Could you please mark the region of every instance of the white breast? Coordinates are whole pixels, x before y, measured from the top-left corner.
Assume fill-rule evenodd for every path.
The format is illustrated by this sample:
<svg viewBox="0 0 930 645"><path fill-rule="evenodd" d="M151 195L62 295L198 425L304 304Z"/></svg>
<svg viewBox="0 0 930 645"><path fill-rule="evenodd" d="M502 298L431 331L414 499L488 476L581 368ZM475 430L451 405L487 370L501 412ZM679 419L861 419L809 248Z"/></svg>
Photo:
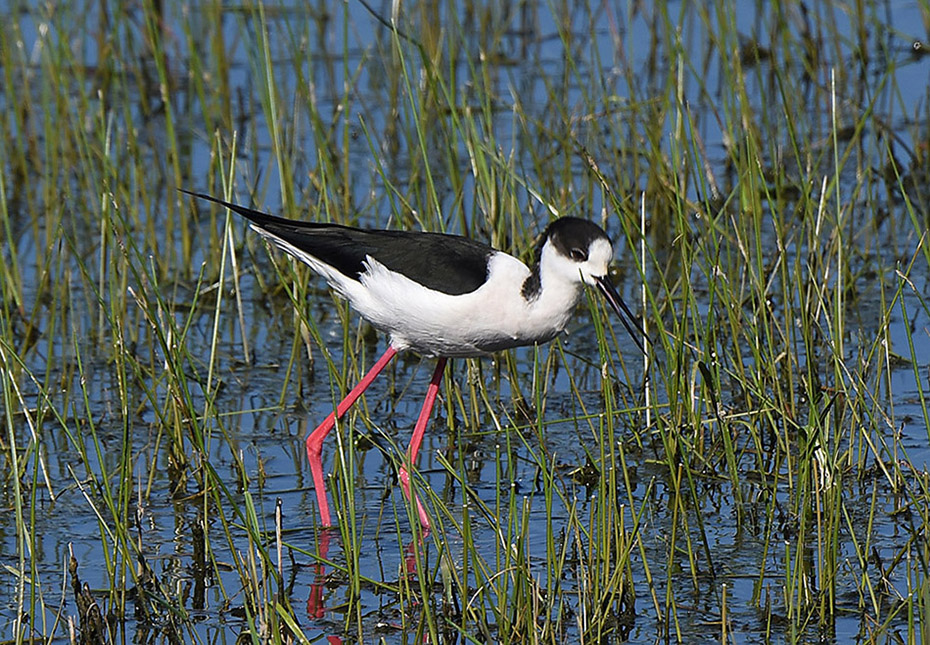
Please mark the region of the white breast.
<svg viewBox="0 0 930 645"><path fill-rule="evenodd" d="M378 328L390 334L392 345L399 350L410 349L422 354L455 357L477 356L517 346L548 341L563 329L580 295L580 288L561 295L545 292L529 303L520 292L531 271L522 262L507 254L498 252L489 259L489 277L486 283L474 292L461 295L449 295L430 290L402 275L391 271L370 257L367 262L368 270L355 285L342 285L350 288L341 290L360 314Z"/></svg>

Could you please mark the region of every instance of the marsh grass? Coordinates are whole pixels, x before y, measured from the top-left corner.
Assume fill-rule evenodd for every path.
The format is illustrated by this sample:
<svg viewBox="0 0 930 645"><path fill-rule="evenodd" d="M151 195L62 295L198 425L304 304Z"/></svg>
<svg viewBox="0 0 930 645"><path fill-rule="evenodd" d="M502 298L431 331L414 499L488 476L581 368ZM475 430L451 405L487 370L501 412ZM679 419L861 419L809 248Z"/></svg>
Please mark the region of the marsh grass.
<svg viewBox="0 0 930 645"><path fill-rule="evenodd" d="M909 52L910 25L872 4L751 8L724 3L610 7L600 4L404 5L394 18L365 3L295 8L266 3L232 9L210 1L178 12L146 1L136 7L51 5L6 10L0 47L4 88L0 113L0 348L3 486L4 640L99 642L122 640L304 642L331 636L362 642L849 641L924 642L929 611L928 359L927 96L913 91L926 60ZM322 288L307 269L271 252L224 209L197 203L175 189L205 190L290 217L465 233L531 260L535 236L551 216L580 215L602 223L616 239L616 283L641 310L651 341L641 354L592 297L565 340L450 366L414 485L435 523L427 537L393 483L430 368L413 356L397 360L342 423L325 451L337 528L320 531L302 441L383 350L383 339Z"/></svg>

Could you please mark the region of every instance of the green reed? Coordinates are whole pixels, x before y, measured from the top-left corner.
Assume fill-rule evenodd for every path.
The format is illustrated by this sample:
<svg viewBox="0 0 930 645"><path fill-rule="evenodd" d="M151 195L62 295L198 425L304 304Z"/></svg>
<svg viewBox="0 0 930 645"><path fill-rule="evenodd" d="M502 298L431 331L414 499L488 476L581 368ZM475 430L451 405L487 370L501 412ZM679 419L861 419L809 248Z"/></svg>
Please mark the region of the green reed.
<svg viewBox="0 0 930 645"><path fill-rule="evenodd" d="M182 13L148 2L135 7L28 7L6 17L0 51L7 108L0 112L0 364L4 429L1 447L12 594L1 618L6 640L53 639L96 631L73 608L97 604L106 640L159 632L177 640L202 641L202 628L238 630L254 641L303 642L330 628L359 641L380 638L369 613L375 595L403 638L516 642L599 642L619 634L687 642L702 625L709 637L740 642L739 625L753 620L763 638L797 641L816 637L917 640L928 611L928 495L920 438L930 435L925 359L927 303L926 107L911 106L897 74L915 61L885 46L886 18L878 6L822 3L801 14L781 5L763 8L750 35L731 3L629 6L614 13L601 5L405 6L397 23L346 4L291 10L268 3L232 10L210 1ZM603 223L615 238L618 284L649 327L647 363L593 297L566 341L451 366L431 431L444 447L412 481L435 523L430 536L419 536L415 511L389 480L377 517L362 473L376 459L397 470L408 435L401 405L414 399L429 369L408 358L387 369L382 392L358 403L326 449L336 526L331 553L323 555L312 507L276 517L278 491L267 483L273 463L307 493L301 444L306 416L338 401L378 354L378 334L325 292L307 269L271 252L225 210L188 200L177 188L199 189L298 218L466 233L531 260L533 238L552 215L579 215ZM323 596L340 611L309 619L290 580L318 564L333 578ZM292 467L242 437L247 420L295 430ZM95 535L78 534L75 561L51 547L49 523L79 514ZM274 377L268 408L253 410L228 393L264 369ZM401 571L371 569L372 534ZM273 360L259 354L268 337L285 339ZM548 24L550 51L527 33ZM486 464L494 483L475 479L472 461ZM360 47L354 37L363 25L374 35ZM172 530L182 536L174 552L164 546ZM91 582L86 594L68 588L77 579ZM395 418L399 435L378 423Z"/></svg>

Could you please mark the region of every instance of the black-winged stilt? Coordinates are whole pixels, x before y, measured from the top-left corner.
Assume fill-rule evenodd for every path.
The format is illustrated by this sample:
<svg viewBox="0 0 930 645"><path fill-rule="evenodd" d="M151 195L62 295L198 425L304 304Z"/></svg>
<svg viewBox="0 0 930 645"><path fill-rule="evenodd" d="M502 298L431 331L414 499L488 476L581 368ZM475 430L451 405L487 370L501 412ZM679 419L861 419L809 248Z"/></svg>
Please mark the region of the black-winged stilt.
<svg viewBox="0 0 930 645"><path fill-rule="evenodd" d="M646 335L607 277L609 263L613 254L611 242L601 227L584 219L564 217L551 222L544 232L533 268L508 254L464 237L437 233L361 229L332 224L295 221L276 217L204 194L182 191L222 205L247 218L254 230L276 246L310 266L366 320L389 335L389 347L371 369L305 441L323 526L331 525L321 461L322 444L328 433L399 351L407 350L439 358L408 448L407 461L414 465L448 359L455 357L475 357L510 348L547 342L562 332L581 297L585 284L598 288L635 341ZM403 465L398 473L405 496L410 499L409 474ZM420 524L428 530L430 518L416 499Z"/></svg>

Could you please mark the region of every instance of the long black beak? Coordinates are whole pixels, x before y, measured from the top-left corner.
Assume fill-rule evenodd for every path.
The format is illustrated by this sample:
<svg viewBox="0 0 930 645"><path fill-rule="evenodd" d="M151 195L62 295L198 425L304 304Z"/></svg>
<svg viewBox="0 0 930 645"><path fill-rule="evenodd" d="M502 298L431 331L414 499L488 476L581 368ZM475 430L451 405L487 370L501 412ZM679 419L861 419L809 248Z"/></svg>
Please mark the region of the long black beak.
<svg viewBox="0 0 930 645"><path fill-rule="evenodd" d="M594 277L598 289L603 295L620 320L638 348L645 353L646 347L645 340L651 344L651 340L643 327L630 310L609 280L607 276Z"/></svg>

